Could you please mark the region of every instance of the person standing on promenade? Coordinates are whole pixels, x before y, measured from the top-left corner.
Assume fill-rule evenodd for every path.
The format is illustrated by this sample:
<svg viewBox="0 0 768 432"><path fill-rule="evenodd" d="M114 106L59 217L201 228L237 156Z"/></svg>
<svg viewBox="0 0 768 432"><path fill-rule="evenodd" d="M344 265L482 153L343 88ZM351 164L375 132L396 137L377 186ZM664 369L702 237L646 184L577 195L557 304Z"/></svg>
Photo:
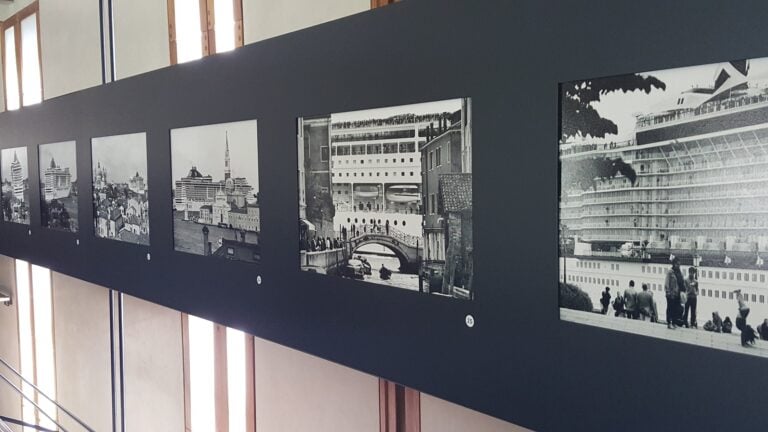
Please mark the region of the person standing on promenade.
<svg viewBox="0 0 768 432"><path fill-rule="evenodd" d="M607 315L608 307L610 306L610 302L611 296L609 287L605 287L605 289L601 297L600 302L602 306L601 313L605 315L606 313Z"/></svg>
<svg viewBox="0 0 768 432"><path fill-rule="evenodd" d="M624 292L625 305L625 309L627 318L631 319L635 319L638 317L637 308L637 293L634 288L635 284L634 280L630 280L628 288Z"/></svg>
<svg viewBox="0 0 768 432"><path fill-rule="evenodd" d="M680 269L679 259L675 256L672 260L672 267L667 272L665 280L666 312L666 318L668 329L675 329L676 327L677 312L680 302L680 291L685 288L684 278Z"/></svg>
<svg viewBox="0 0 768 432"><path fill-rule="evenodd" d="M652 322L656 314L654 310L654 304L653 293L649 291L648 283L642 283L642 291L637 294L636 309L638 314L641 319L645 320L647 316Z"/></svg>
<svg viewBox="0 0 768 432"><path fill-rule="evenodd" d="M684 324L687 328L689 324L688 318L690 312L690 327L697 328L697 317L696 313L697 309L697 299L699 291L697 276L697 271L695 267L689 267L688 271L689 275L685 282L687 299L685 305L683 317Z"/></svg>

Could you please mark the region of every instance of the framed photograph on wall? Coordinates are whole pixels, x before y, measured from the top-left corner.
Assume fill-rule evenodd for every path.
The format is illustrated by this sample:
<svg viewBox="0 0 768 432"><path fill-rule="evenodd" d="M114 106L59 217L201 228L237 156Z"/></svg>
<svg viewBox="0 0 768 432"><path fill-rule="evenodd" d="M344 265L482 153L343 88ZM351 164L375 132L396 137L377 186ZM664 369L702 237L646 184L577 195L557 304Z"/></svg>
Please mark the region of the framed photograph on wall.
<svg viewBox="0 0 768 432"><path fill-rule="evenodd" d="M561 83L560 186L560 315L563 320L716 348L768 356L767 351L755 347L756 338L768 339L768 267L765 262L768 255L768 59L752 59Z"/></svg>
<svg viewBox="0 0 768 432"><path fill-rule="evenodd" d="M61 143L43 144L39 146L39 168L41 211L41 223L43 227L59 230L73 232L78 232L78 200L77 183L76 144L75 140Z"/></svg>
<svg viewBox="0 0 768 432"><path fill-rule="evenodd" d="M473 299L472 184L472 139L471 100L466 98L300 118L298 122L299 214L299 248L301 270L463 299Z"/></svg>
<svg viewBox="0 0 768 432"><path fill-rule="evenodd" d="M92 139L92 158L94 222L94 228L97 237L143 245L149 245L150 240L149 213L149 191L147 181L147 158L146 133L130 134L96 138Z"/></svg>
<svg viewBox="0 0 768 432"><path fill-rule="evenodd" d="M30 201L29 178L29 167L26 147L17 147L13 148L3 149L0 153L0 175L2 182L2 212L4 221L29 225L30 223Z"/></svg>
<svg viewBox="0 0 768 432"><path fill-rule="evenodd" d="M177 251L238 261L257 263L261 261L261 215L260 211L257 124L256 120L173 129L171 134L174 246Z"/></svg>

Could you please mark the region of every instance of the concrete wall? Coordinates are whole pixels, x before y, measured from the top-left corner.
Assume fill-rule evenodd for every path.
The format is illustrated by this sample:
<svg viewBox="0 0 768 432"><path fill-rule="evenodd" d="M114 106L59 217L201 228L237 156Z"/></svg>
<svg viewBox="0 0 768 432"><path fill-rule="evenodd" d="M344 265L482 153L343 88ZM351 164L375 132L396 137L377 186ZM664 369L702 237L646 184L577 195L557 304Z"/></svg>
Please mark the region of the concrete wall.
<svg viewBox="0 0 768 432"><path fill-rule="evenodd" d="M124 296L124 340L126 431L184 431L184 405L183 362L181 323L181 314L176 311L129 296Z"/></svg>
<svg viewBox="0 0 768 432"><path fill-rule="evenodd" d="M95 430L110 430L112 425L111 404L111 363L109 317L109 290L52 271L54 322L54 338L56 361L57 398L59 403L72 412ZM62 425L69 430L81 430L80 426L61 412L59 418Z"/></svg>
<svg viewBox="0 0 768 432"><path fill-rule="evenodd" d="M261 432L291 432L295 431L332 432L379 432L378 378L373 377L332 363L261 339L255 339L256 410L257 430Z"/></svg>
<svg viewBox="0 0 768 432"><path fill-rule="evenodd" d="M12 366L15 370L20 370L20 365L17 310L15 304L11 306L0 305L0 357ZM21 400L19 395L8 385L4 381L0 381L0 415L16 418L21 418ZM15 288L15 282L14 259L0 255L0 285L13 291L12 298L16 299ZM10 378L12 374L4 366L0 366L0 374ZM12 379L16 386L20 385L19 379Z"/></svg>
<svg viewBox="0 0 768 432"><path fill-rule="evenodd" d="M101 69L99 11L98 2L94 0L40 0L40 30L43 78L43 94L45 99L51 98L101 84Z"/></svg>
<svg viewBox="0 0 768 432"><path fill-rule="evenodd" d="M336 19L370 9L370 0L282 0L278 1L270 0L245 0L243 4L244 43L248 44Z"/></svg>
<svg viewBox="0 0 768 432"><path fill-rule="evenodd" d="M114 42L116 57L115 66L117 79L121 79L171 65L170 64L170 54L168 28L167 1L161 0L123 0L113 2L114 28Z"/></svg>

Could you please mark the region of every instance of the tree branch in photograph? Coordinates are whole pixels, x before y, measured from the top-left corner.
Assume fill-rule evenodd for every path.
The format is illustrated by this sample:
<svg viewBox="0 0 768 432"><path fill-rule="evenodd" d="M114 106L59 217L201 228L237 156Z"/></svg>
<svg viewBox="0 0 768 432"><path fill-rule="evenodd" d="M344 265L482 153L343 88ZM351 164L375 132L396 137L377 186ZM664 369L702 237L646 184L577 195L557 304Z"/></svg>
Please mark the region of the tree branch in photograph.
<svg viewBox="0 0 768 432"><path fill-rule="evenodd" d="M583 137L605 138L606 135L618 133L617 125L609 119L602 117L593 106L593 102L599 102L604 95L619 91L625 93L637 91L642 91L648 94L655 88L665 90L667 85L653 76L645 76L638 74L628 74L611 77L565 83L561 87L561 110L562 116L561 139L565 141L572 138Z"/></svg>
<svg viewBox="0 0 768 432"><path fill-rule="evenodd" d="M578 185L581 189L585 190L591 187L596 190L596 179L601 179L614 178L620 173L629 180L634 185L637 178L636 172L631 165L625 162L620 158L613 159L607 158L598 158L594 158L575 160L566 160L561 162L561 172L563 184L567 184Z"/></svg>

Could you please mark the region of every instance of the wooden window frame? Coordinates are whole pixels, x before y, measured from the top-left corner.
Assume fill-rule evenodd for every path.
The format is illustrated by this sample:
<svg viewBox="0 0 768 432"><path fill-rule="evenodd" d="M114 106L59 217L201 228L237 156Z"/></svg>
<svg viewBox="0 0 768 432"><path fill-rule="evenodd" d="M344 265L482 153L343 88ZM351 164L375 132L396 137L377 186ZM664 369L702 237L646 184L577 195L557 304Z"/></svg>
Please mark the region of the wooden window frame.
<svg viewBox="0 0 768 432"><path fill-rule="evenodd" d="M421 426L420 392L390 381L380 378L379 383L380 432L420 432Z"/></svg>
<svg viewBox="0 0 768 432"><path fill-rule="evenodd" d="M215 39L215 15L214 0L199 0L200 23L202 54L203 57L216 53ZM178 64L178 56L175 21L175 0L167 0L168 29L170 53L170 60L172 65ZM231 0L233 3L233 7L235 39L235 48L242 47L244 43L243 22L243 15L242 0Z"/></svg>
<svg viewBox="0 0 768 432"><path fill-rule="evenodd" d="M32 377L27 376L26 379L32 382L35 386L40 387L38 380L38 359L37 351L38 345L36 337L36 332L34 290L34 281L32 268L33 264L29 261L25 261L25 268L20 271L27 271L28 283L27 295L29 299L29 307L32 366ZM49 273L50 278L51 304L51 334L52 344L54 385L56 390L56 394L50 395L54 400L58 399L58 392L59 388L58 375L56 368L55 321L55 310L53 302L53 294L54 286L51 269L45 268ZM14 295L18 300L18 293L21 288L17 284L18 279L16 275L20 270L18 264L19 259L13 259L14 269L13 286ZM17 332L17 344L21 350L21 324L19 310L19 302L15 300ZM43 416L39 409L35 409L34 414L35 425L38 426L44 421L50 420ZM42 402L47 402L47 400L39 394L36 390L31 398L38 405ZM53 417L56 422L60 419L57 408L54 413L47 413ZM20 396L20 411L23 420L23 407L25 399ZM19 352L19 371L22 371L21 362L21 352Z"/></svg>
<svg viewBox="0 0 768 432"><path fill-rule="evenodd" d="M41 100L44 100L43 84L40 24L39 1L35 1L0 23L0 52L0 57L2 60L2 75L4 106L5 110L8 111L8 95L5 72L7 65L5 55L5 32L9 27L14 27L14 37L16 57L16 70L18 78L19 96L19 109L24 108L23 81L23 68L21 30L21 21L33 14L36 14L37 47L38 59L38 63L40 70Z"/></svg>
<svg viewBox="0 0 768 432"><path fill-rule="evenodd" d="M213 322L214 346L214 378L215 410L215 423L217 432L227 432L229 428L229 414L227 360L227 327ZM256 432L255 405L255 344L254 337L245 332L245 356L246 396L244 403L246 404L246 432ZM191 401L190 352L189 315L181 313L183 368L185 432L192 432L191 413Z"/></svg>
<svg viewBox="0 0 768 432"><path fill-rule="evenodd" d="M396 3L397 2L401 0L371 0L371 9L375 9L376 8L385 6Z"/></svg>

